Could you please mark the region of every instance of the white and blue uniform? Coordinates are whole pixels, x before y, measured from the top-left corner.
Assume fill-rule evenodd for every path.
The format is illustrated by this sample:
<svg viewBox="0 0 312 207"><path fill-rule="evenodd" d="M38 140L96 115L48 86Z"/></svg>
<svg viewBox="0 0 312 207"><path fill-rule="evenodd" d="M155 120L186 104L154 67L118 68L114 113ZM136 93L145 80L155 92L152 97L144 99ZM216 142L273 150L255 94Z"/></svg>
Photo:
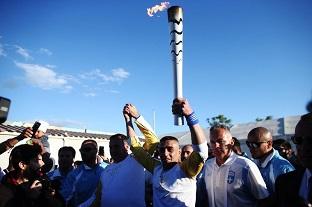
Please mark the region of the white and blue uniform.
<svg viewBox="0 0 312 207"><path fill-rule="evenodd" d="M234 207L241 206L239 207L255 206L258 199L263 199L269 196L269 192L267 190L266 185L262 177L258 168L255 163L245 157L236 155L234 152L231 152L230 156L222 166L218 166L216 162L216 158L214 158L207 160L204 173L209 206L212 207Z"/></svg>
<svg viewBox="0 0 312 207"><path fill-rule="evenodd" d="M192 178L187 177L185 173L180 166L181 165L176 164L175 166L167 171L164 171L162 165L156 166L153 173L153 205L157 207L168 206L182 207L189 206L195 206L196 194L196 177Z"/></svg>
<svg viewBox="0 0 312 207"><path fill-rule="evenodd" d="M256 163L258 166L262 176L271 195L275 190L275 181L278 176L285 173L295 170L295 169L288 160L279 155L278 150L277 152L274 148L273 151L261 164L259 160L256 160Z"/></svg>
<svg viewBox="0 0 312 207"><path fill-rule="evenodd" d="M145 207L145 202L144 198L145 192L145 172L143 166L138 163L130 154L125 159L117 163L113 163L106 167L102 174L100 179L102 188L101 191L101 206L110 207L119 207L123 206L134 207Z"/></svg>
<svg viewBox="0 0 312 207"><path fill-rule="evenodd" d="M93 194L95 191L97 186L100 179L101 174L104 170L104 168L98 164L93 168L91 168L84 164L82 164L77 168L69 174L68 174L61 187L60 193L66 202L66 204L70 204L74 206L77 206L82 203L89 199Z"/></svg>

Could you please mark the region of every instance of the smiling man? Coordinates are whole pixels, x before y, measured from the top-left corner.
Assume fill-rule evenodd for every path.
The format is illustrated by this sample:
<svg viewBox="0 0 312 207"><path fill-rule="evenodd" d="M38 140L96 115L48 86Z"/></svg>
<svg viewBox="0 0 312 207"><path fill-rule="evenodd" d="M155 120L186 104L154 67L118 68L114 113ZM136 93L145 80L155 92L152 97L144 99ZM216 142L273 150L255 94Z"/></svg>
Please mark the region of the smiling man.
<svg viewBox="0 0 312 207"><path fill-rule="evenodd" d="M230 131L226 126L220 125L210 128L210 139L211 147L215 156L214 158L207 160L204 173L204 176L208 198L209 206L212 207L222 207L226 206L230 207L243 206L256 206L257 204L260 206L265 206L266 199L269 195L264 181L257 166L250 160L242 156L235 154L232 150L234 143Z"/></svg>
<svg viewBox="0 0 312 207"><path fill-rule="evenodd" d="M177 138L170 136L165 136L159 141L154 133L146 126L145 121L133 105L127 104L124 108L124 115L129 117L126 121L128 135L131 139L131 148L136 158L148 171L152 173L153 197L153 206L157 207L172 206L178 207L195 206L196 194L196 177L201 170L205 161L208 156L208 149L206 139L193 110L186 99L174 99L172 107L173 114L183 115L186 119L191 133L192 142L194 150L188 158L181 162L181 152ZM144 150L141 146L136 137L132 124L131 119L135 119L135 122L145 137ZM155 149L158 143L159 143L159 152L161 161L155 159L150 155Z"/></svg>

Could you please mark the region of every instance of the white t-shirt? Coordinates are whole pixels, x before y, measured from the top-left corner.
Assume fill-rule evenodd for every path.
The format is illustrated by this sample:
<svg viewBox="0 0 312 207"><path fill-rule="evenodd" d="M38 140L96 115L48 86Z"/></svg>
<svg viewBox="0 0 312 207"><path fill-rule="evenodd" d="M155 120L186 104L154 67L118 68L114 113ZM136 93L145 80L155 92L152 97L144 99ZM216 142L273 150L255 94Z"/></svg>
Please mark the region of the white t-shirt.
<svg viewBox="0 0 312 207"><path fill-rule="evenodd" d="M209 206L212 207L234 207L238 206L242 207L247 206L255 206L258 199L262 199L269 196L265 183L256 164L250 160L242 156L239 156L232 152L231 152L230 156L222 166L218 166L216 162L216 158L211 159L207 160L205 168L204 175L208 197Z"/></svg>
<svg viewBox="0 0 312 207"><path fill-rule="evenodd" d="M171 207L180 207L190 206L194 207L196 199L196 178L190 178L186 177L185 173L177 163L174 167L167 171L164 171L162 165L156 166L153 173L153 203L154 207L162 207L166 206Z"/></svg>
<svg viewBox="0 0 312 207"><path fill-rule="evenodd" d="M143 167L130 155L119 163L113 163L107 166L103 172L101 176L102 191L101 202L101 207L119 207L123 206L132 207L145 207L145 172Z"/></svg>

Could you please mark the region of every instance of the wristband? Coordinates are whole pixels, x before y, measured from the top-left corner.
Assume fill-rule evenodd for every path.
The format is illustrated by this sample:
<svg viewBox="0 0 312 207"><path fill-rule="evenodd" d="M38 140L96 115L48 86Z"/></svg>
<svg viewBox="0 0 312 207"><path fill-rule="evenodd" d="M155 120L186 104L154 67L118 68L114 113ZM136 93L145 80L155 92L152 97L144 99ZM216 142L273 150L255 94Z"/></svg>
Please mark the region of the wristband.
<svg viewBox="0 0 312 207"><path fill-rule="evenodd" d="M188 126L192 126L199 123L199 121L197 117L196 116L195 112L193 111L190 115L186 116L186 119Z"/></svg>
<svg viewBox="0 0 312 207"><path fill-rule="evenodd" d="M20 135L14 138L19 141L20 141L24 139L24 137Z"/></svg>

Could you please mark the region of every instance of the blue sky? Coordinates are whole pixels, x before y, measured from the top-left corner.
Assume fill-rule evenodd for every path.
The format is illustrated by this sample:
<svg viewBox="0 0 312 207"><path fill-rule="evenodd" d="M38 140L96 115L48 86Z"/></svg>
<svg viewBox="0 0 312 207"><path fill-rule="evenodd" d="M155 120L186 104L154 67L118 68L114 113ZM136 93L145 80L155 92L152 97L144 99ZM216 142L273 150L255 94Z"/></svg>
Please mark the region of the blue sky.
<svg viewBox="0 0 312 207"><path fill-rule="evenodd" d="M11 99L12 103L9 115L9 121L31 121L42 119L56 125L70 127L113 132L126 132L121 111L124 104L130 102L135 104L148 121L152 123L154 111L156 115L156 132L160 134L187 130L187 126L174 126L171 111L171 104L173 97L172 67L169 44L170 40L166 11L159 12L151 18L147 14L147 8L161 3L161 1L123 1L119 0L109 1L56 0L52 1L33 1L1 0L0 5L0 95ZM232 119L234 124L254 121L258 117L271 115L275 118L306 113L305 106L312 96L312 0L199 0L197 1L170 1L170 6L179 4L184 10L184 96L188 98L199 118L203 127L208 127L206 118L222 114Z"/></svg>

